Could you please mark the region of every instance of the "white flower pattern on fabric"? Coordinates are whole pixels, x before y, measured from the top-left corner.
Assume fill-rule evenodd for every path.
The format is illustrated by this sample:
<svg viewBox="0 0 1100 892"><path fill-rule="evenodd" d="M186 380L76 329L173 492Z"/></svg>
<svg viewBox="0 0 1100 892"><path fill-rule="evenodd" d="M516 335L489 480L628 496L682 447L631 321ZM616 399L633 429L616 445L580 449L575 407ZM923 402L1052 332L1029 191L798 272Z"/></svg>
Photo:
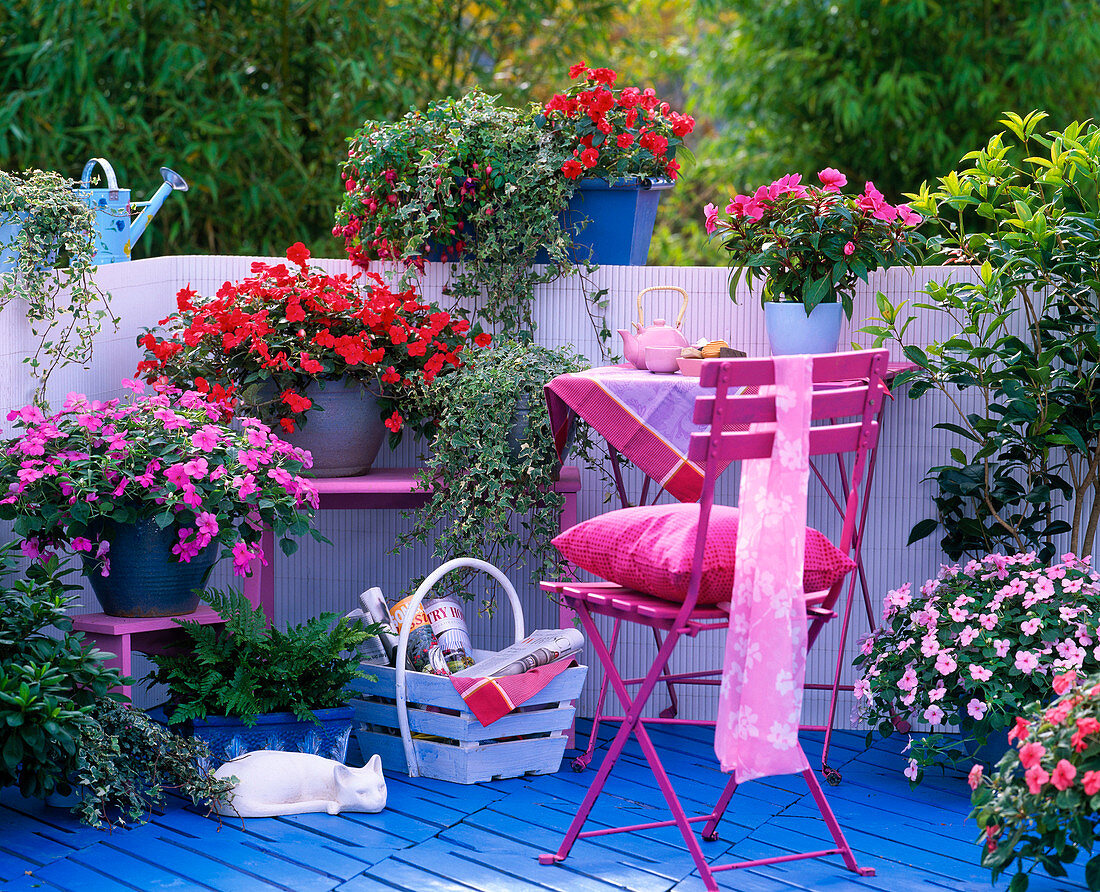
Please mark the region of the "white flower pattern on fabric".
<svg viewBox="0 0 1100 892"><path fill-rule="evenodd" d="M775 357L777 417L772 459L747 461L742 464L739 501L741 509L736 556L736 576L732 592L714 749L724 771L734 771L739 783L770 775L801 772L809 767L797 737L802 702L806 655L806 625L802 589L807 490L809 410L812 391L812 360L806 356Z"/></svg>

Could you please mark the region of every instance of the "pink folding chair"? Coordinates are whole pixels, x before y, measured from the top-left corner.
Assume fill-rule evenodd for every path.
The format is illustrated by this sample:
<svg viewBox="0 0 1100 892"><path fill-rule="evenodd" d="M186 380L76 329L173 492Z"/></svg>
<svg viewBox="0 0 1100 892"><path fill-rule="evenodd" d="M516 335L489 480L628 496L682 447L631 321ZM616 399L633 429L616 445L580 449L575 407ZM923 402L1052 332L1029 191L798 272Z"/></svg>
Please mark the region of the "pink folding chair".
<svg viewBox="0 0 1100 892"><path fill-rule="evenodd" d="M695 423L709 425L709 430L692 435L689 458L704 467L703 493L698 506L666 506L668 511L698 510L690 579L682 604L610 582L542 582L542 589L558 595L577 614L605 674L623 709L621 724L557 852L539 856L540 864L564 861L576 839L677 825L708 890L718 889L713 874L719 871L839 854L847 868L863 876L873 875L873 869L859 867L811 768L801 773L836 844L833 848L715 866L708 864L691 824L703 821L702 839L717 840L717 827L738 785L737 776L731 776L711 812L688 818L645 726L663 721L641 716L658 683L697 681L709 672L673 673L668 664L682 638L693 639L700 631L728 629L729 614L720 604L699 603L700 593L709 589L702 568L712 518L716 480L732 462L771 457L773 434L767 427L776 421L775 398L758 390L776 381L772 359L742 359L705 364L700 384L715 391L696 400ZM877 444L879 411L886 389L882 379L888 363L886 350L824 355L813 357L813 392L809 438L810 456L846 455L852 459L843 495L844 514L835 548L850 557L860 515L861 482L868 454ZM582 831L612 769L632 734L637 740L671 812L671 820ZM623 678L615 657L619 628L622 622L650 627L660 645L653 663L642 678ZM825 592L806 596L809 647L826 623L837 615L833 610L847 577L842 573ZM599 516L600 528L609 528L603 521L629 523L627 512L652 509L622 509ZM607 641L594 618L599 614L615 621Z"/></svg>

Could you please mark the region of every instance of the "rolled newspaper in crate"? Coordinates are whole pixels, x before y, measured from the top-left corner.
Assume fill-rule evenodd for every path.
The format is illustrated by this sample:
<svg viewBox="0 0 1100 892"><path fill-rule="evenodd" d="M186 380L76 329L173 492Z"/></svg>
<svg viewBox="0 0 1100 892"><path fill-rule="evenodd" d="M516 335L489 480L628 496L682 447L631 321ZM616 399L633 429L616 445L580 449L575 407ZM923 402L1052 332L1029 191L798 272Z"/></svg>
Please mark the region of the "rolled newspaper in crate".
<svg viewBox="0 0 1100 892"><path fill-rule="evenodd" d="M396 667L370 665L363 668L377 679L358 679L350 685L360 699L350 701L356 720L356 735L364 757L380 753L384 768L460 783L477 783L494 779L556 772L560 765L575 712L572 702L579 697L588 669L582 666L567 669L517 709L485 727L477 720L447 677L405 670L410 620L418 605L442 577L457 569L472 568L492 575L503 587L512 610L516 643L524 638L524 616L517 593L507 577L494 565L468 557L447 561L428 576L413 595L400 631ZM487 658L492 652L474 650L475 659Z"/></svg>

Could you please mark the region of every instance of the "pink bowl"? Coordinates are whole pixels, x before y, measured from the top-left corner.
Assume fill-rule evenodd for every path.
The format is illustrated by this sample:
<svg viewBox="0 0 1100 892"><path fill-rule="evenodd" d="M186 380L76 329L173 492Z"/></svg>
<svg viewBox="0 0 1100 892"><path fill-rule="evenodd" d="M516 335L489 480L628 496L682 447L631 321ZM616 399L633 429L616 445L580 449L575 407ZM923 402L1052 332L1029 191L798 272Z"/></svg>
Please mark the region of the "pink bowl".
<svg viewBox="0 0 1100 892"><path fill-rule="evenodd" d="M644 354L646 366L649 371L660 374L673 374L679 371L678 361L683 347L676 345L674 346L646 346Z"/></svg>

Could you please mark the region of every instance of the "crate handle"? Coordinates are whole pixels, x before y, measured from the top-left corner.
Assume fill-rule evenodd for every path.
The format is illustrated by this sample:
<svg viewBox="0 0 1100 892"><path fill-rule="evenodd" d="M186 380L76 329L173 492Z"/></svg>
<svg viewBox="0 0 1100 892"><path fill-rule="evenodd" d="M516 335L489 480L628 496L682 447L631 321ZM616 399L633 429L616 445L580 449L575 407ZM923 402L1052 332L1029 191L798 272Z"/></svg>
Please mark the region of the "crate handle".
<svg viewBox="0 0 1100 892"><path fill-rule="evenodd" d="M421 776L408 722L406 695L406 662L407 646L413 617L421 602L442 577L457 569L470 568L482 571L490 575L500 583L508 597L513 612L515 640L518 644L525 636L523 612L516 590L504 573L492 564L474 558L455 558L444 563L426 577L414 593L407 606L405 616L401 624L396 659L395 692L399 726L410 778Z"/></svg>

